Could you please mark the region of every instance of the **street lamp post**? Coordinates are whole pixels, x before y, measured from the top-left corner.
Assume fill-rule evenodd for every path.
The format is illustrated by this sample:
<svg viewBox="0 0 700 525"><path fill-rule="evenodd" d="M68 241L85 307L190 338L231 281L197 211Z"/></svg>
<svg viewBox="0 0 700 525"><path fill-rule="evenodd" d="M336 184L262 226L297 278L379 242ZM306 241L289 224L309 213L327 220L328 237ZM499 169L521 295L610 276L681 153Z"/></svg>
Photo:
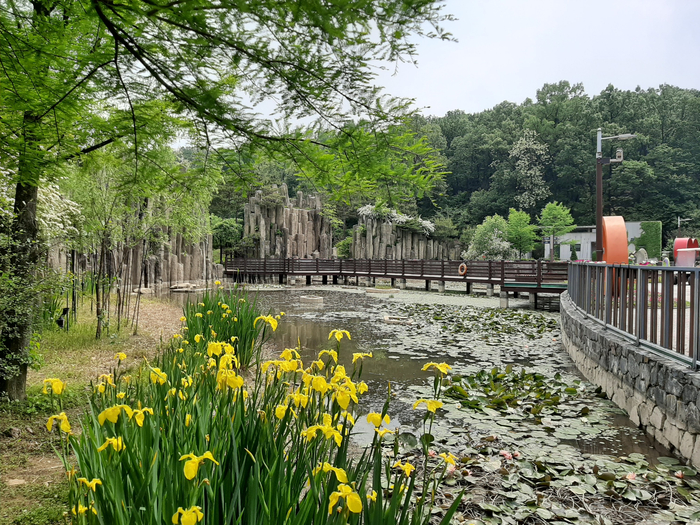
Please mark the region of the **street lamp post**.
<svg viewBox="0 0 700 525"><path fill-rule="evenodd" d="M687 218L683 219L679 216L677 216L678 224L677 238L678 237L680 237L681 233L681 224L682 222L686 222L691 220L693 219Z"/></svg>
<svg viewBox="0 0 700 525"><path fill-rule="evenodd" d="M596 171L596 261L603 261L603 235L602 231L603 215L603 196L602 167L607 164L620 163L623 161L623 150L620 148L617 149L615 158L606 158L602 157L602 141L615 139L620 140L625 140L637 137L633 134L624 134L607 137L602 137L602 129L598 127L597 134Z"/></svg>

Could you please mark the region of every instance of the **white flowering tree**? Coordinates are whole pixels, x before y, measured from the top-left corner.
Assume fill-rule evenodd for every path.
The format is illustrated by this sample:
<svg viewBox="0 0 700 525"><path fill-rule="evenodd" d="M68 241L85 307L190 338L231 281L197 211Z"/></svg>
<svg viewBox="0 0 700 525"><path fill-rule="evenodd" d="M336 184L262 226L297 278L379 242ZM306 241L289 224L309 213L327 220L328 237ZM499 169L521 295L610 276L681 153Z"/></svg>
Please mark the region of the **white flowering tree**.
<svg viewBox="0 0 700 525"><path fill-rule="evenodd" d="M515 259L516 252L512 245L507 239L507 223L504 218L497 214L485 219L481 225L477 226L468 249L461 254L462 258L466 260L492 260Z"/></svg>

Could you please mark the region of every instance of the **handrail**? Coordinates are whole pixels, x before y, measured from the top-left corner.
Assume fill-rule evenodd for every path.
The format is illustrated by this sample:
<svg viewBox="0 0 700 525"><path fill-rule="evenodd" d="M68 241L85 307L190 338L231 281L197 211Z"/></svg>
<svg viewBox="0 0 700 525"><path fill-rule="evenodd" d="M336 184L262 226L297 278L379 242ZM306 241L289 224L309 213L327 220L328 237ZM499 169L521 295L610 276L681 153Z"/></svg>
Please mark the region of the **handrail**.
<svg viewBox="0 0 700 525"><path fill-rule="evenodd" d="M569 294L576 308L587 317L622 335L638 345L686 364L696 370L700 355L700 268L688 267L667 267L624 265L610 265L594 263L570 263L569 268Z"/></svg>
<svg viewBox="0 0 700 525"><path fill-rule="evenodd" d="M463 261L433 260L400 260L340 259L270 259L226 258L225 273L231 275L263 275L284 274L289 275L354 276L407 279L419 279L471 283L499 284L506 287L510 284L524 283L540 292L545 284L548 291L561 292L566 288L568 262L516 261L467 261L467 273L461 276L458 270Z"/></svg>

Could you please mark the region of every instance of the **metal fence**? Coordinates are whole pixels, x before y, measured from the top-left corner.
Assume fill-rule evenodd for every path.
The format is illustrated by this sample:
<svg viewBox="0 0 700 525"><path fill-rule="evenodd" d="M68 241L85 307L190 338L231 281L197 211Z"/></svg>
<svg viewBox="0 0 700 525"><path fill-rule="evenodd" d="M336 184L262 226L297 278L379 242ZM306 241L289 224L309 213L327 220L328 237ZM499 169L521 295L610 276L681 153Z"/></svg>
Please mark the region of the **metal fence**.
<svg viewBox="0 0 700 525"><path fill-rule="evenodd" d="M696 370L700 353L700 328L699 324L700 304L700 268L611 265L591 263L571 263L569 267L568 290L573 302L585 315L598 321L608 329L618 332L639 345L682 362Z"/></svg>

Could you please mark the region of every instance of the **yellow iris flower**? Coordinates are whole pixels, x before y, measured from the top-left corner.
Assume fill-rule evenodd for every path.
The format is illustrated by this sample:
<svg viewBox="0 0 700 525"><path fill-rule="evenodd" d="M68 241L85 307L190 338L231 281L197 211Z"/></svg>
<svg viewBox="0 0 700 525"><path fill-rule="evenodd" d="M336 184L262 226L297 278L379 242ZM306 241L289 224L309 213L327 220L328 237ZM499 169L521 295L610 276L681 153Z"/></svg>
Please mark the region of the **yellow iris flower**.
<svg viewBox="0 0 700 525"><path fill-rule="evenodd" d="M203 336L200 334L196 334L194 337L195 342L198 343L203 339Z"/></svg>
<svg viewBox="0 0 700 525"><path fill-rule="evenodd" d="M197 475L199 467L203 464L205 459L208 459L217 465L220 465L214 458L211 452L207 451L201 456L197 456L192 453L184 455L180 458L180 461L187 460L184 466L184 472L185 476L188 480L192 480Z"/></svg>
<svg viewBox="0 0 700 525"><path fill-rule="evenodd" d="M311 383L311 387L315 390L323 395L325 395L330 388L325 378L321 376L313 376L313 379Z"/></svg>
<svg viewBox="0 0 700 525"><path fill-rule="evenodd" d="M298 417L296 413L292 408L287 406L288 405L278 405L275 410L275 415L278 419L282 420L285 416L288 408L296 420L297 416Z"/></svg>
<svg viewBox="0 0 700 525"><path fill-rule="evenodd" d="M53 427L54 420L60 421L60 429L65 433L71 433L71 428L67 416L64 411L59 414L49 417L47 424L47 428L50 432Z"/></svg>
<svg viewBox="0 0 700 525"><path fill-rule="evenodd" d="M336 351L334 350L322 350L318 355L319 359L323 357L324 355L328 355L336 362L334 363L338 363L338 356Z"/></svg>
<svg viewBox="0 0 700 525"><path fill-rule="evenodd" d="M415 468L414 466L407 462L402 464L401 461L397 461L392 467L393 468L399 468L403 471L406 476L406 477L410 477Z"/></svg>
<svg viewBox="0 0 700 525"><path fill-rule="evenodd" d="M242 387L244 383L244 379L240 376L238 376L234 370L219 369L217 376L217 387L219 390L223 390L227 387L234 389L237 389Z"/></svg>
<svg viewBox="0 0 700 525"><path fill-rule="evenodd" d="M47 387L51 389L51 393L57 395L61 395L65 388L66 383L57 378L48 378L43 380L44 386L42 391L44 394L48 394Z"/></svg>
<svg viewBox="0 0 700 525"><path fill-rule="evenodd" d="M414 410L418 408L421 404L425 404L428 411L434 413L435 413L437 409L443 407L443 402L436 400L432 400L420 399L415 402L413 406Z"/></svg>
<svg viewBox="0 0 700 525"><path fill-rule="evenodd" d="M386 434L390 434L394 432L393 431L389 429L384 429L374 428L378 435L379 433L380 438L383 438Z"/></svg>
<svg viewBox="0 0 700 525"><path fill-rule="evenodd" d="M296 349L286 348L280 355L281 358L287 361L289 361L293 359L297 359L301 358L299 353Z"/></svg>
<svg viewBox="0 0 700 525"><path fill-rule="evenodd" d="M145 407L141 409L133 409L133 416L138 426L142 428L144 421L145 417L145 413L150 413L148 414L153 415L153 409ZM131 416L128 417L131 419Z"/></svg>
<svg viewBox="0 0 700 525"><path fill-rule="evenodd" d="M334 336L339 343L342 340L343 336L347 336L348 340L352 340L351 339L350 333L346 330L341 330L333 329L329 334L329 338L328 336L329 341Z"/></svg>
<svg viewBox="0 0 700 525"><path fill-rule="evenodd" d="M269 315L265 316L261 316L257 317L254 321L254 327L255 327L258 321L261 320L265 322L271 326L274 332L275 331L276 331L278 325L278 321L272 315Z"/></svg>
<svg viewBox="0 0 700 525"><path fill-rule="evenodd" d="M328 414L323 414L323 425L314 425L301 432L302 437L305 437L309 442L313 440L319 431L323 432L327 440L333 438L338 446L340 446L342 441L342 436L336 428L332 426L332 417Z"/></svg>
<svg viewBox="0 0 700 525"><path fill-rule="evenodd" d="M373 412L367 415L367 421L372 424L376 427L380 427L382 424L382 422L386 423L387 425L390 424L390 417L386 414L382 419L382 414Z"/></svg>
<svg viewBox="0 0 700 525"><path fill-rule="evenodd" d="M348 483L347 475L344 469L340 468L333 467L329 462L325 462L313 469L312 474L314 476L321 471L325 473L330 472L334 472L339 482L344 483Z"/></svg>
<svg viewBox="0 0 700 525"><path fill-rule="evenodd" d="M362 501L358 494L353 491L351 487L342 483L338 485L338 491L334 492L330 495L328 511L329 509L329 515L333 514L333 510L336 506L340 498L341 499L345 499L346 505L350 512L354 513L358 513L362 512Z"/></svg>
<svg viewBox="0 0 700 525"><path fill-rule="evenodd" d="M354 365L357 360L362 360L366 357L372 358L373 356L372 352L369 353L353 353L353 358L352 362Z"/></svg>
<svg viewBox="0 0 700 525"><path fill-rule="evenodd" d="M127 357L127 356L124 352L120 352L115 354L114 359L119 359L117 360L122 361L126 359Z"/></svg>
<svg viewBox="0 0 700 525"><path fill-rule="evenodd" d="M197 506L193 506L186 510L183 510L180 506L175 513L172 518L172 524L175 525L181 524L182 525L194 525L203 519L204 515L201 510L201 507Z"/></svg>
<svg viewBox="0 0 700 525"><path fill-rule="evenodd" d="M154 385L157 381L161 386L166 382L168 378L167 374L163 372L158 368L153 368L150 374L150 378Z"/></svg>
<svg viewBox="0 0 700 525"><path fill-rule="evenodd" d="M96 486L98 485L102 485L102 481L99 479L95 478L91 481L89 481L85 478L77 478L77 481L86 485L88 489L94 491L92 492L96 492Z"/></svg>
<svg viewBox="0 0 700 525"><path fill-rule="evenodd" d="M120 414L122 410L126 413L130 420L134 411L128 405L122 404L105 409L98 416L98 421L100 425L104 425L104 422L107 420L113 423L116 423Z"/></svg>
<svg viewBox="0 0 700 525"><path fill-rule="evenodd" d="M432 368L437 369L441 374L445 375L452 370L452 367L446 363L442 363L438 364L439 363L430 362L423 366L422 371L426 371Z"/></svg>
<svg viewBox="0 0 700 525"><path fill-rule="evenodd" d="M181 322L186 322L187 318L184 316L183 315L180 319Z"/></svg>
<svg viewBox="0 0 700 525"><path fill-rule="evenodd" d="M376 503L377 493L375 490L372 490L371 494L367 494L366 496L368 500L370 500Z"/></svg>
<svg viewBox="0 0 700 525"><path fill-rule="evenodd" d="M445 462L446 463L455 466L456 464L455 459L457 458L450 453L440 453L439 455Z"/></svg>
<svg viewBox="0 0 700 525"><path fill-rule="evenodd" d="M98 448L97 451L100 452L106 449L110 446L112 446L114 450L118 452L122 451L125 447L121 436L116 438L106 438L105 443Z"/></svg>

